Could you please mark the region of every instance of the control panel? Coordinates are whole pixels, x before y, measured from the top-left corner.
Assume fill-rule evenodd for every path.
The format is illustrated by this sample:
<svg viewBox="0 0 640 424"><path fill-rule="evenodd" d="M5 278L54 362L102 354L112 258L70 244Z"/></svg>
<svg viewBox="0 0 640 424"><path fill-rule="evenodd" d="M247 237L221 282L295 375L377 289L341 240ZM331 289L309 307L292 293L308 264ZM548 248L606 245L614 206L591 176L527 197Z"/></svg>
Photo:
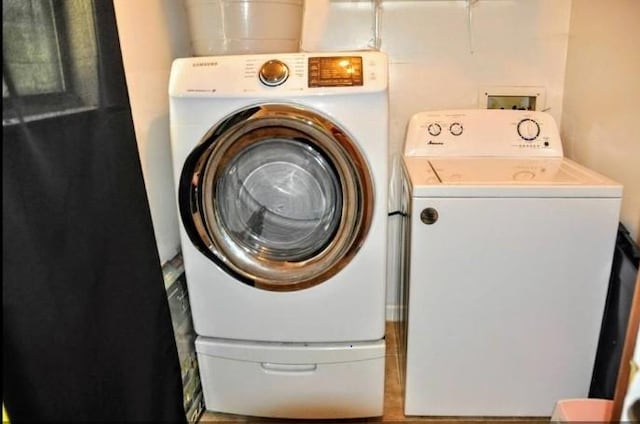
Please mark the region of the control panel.
<svg viewBox="0 0 640 424"><path fill-rule="evenodd" d="M408 126L405 144L405 156L531 156L562 157L563 153L561 141L555 120L549 113L533 111L477 109L464 110L428 111L415 114L411 119Z"/></svg>
<svg viewBox="0 0 640 424"><path fill-rule="evenodd" d="M363 62L361 56L351 56L317 57L313 56L308 59L309 70L308 83L309 87L329 87L352 86L363 86Z"/></svg>
<svg viewBox="0 0 640 424"><path fill-rule="evenodd" d="M174 61L169 88L171 97L250 97L258 95L278 98L299 95L340 93L341 94L375 92L387 90L387 58L385 54L377 51L357 51L359 52L294 53L184 58Z"/></svg>

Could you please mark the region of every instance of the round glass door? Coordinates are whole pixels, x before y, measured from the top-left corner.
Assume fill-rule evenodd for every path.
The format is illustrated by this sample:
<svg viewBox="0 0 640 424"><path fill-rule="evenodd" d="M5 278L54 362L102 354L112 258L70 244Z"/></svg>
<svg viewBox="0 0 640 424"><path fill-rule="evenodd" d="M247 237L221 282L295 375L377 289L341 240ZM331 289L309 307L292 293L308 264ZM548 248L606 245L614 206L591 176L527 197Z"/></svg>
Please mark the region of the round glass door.
<svg viewBox="0 0 640 424"><path fill-rule="evenodd" d="M342 203L340 182L334 170L320 152L305 144L291 140L274 138L250 146L232 159L217 181L213 204L217 205L220 221L225 231L240 248L270 260L300 261L311 258L328 245L340 223L342 208Z"/></svg>
<svg viewBox="0 0 640 424"><path fill-rule="evenodd" d="M370 225L373 202L373 185L366 161L346 133L324 118L304 108L287 105L262 105L235 114L210 131L188 159L183 170L180 197L182 217L191 239L201 251L241 281L266 290L296 290L309 287L327 280L347 264L363 242Z"/></svg>

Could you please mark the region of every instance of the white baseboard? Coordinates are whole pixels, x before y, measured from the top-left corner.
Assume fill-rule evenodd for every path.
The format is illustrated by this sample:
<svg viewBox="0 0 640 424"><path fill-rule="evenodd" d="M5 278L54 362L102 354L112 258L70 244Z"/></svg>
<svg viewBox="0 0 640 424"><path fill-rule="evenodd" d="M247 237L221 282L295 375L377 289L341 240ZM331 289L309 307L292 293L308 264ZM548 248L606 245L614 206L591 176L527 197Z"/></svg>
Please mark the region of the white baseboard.
<svg viewBox="0 0 640 424"><path fill-rule="evenodd" d="M400 321L404 307L400 305L394 304L387 304L386 307L386 321L393 321L391 322Z"/></svg>

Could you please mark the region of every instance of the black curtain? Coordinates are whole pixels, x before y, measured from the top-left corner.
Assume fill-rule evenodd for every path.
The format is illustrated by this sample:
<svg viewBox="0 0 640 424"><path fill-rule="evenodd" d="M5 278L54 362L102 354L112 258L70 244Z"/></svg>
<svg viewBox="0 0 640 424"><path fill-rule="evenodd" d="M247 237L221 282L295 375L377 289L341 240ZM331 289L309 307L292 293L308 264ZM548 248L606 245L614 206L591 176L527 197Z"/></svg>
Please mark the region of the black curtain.
<svg viewBox="0 0 640 424"><path fill-rule="evenodd" d="M6 67L3 47L3 75L9 94L8 103L19 118L17 123L3 123L3 401L11 421L106 421L185 422L179 362L138 154L126 87L112 1L99 0L94 3L98 57L99 106L87 111L33 120L25 119L20 98L15 94L14 77Z"/></svg>

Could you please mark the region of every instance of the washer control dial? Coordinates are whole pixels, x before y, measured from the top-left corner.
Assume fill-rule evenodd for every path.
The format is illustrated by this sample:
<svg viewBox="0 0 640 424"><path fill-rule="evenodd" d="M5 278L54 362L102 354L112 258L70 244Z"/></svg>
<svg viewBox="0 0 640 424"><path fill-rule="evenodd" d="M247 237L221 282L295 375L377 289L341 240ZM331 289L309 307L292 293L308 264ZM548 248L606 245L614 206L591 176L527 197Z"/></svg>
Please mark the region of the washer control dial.
<svg viewBox="0 0 640 424"><path fill-rule="evenodd" d="M460 136L463 132L463 125L459 122L454 122L450 125L449 129L450 133L455 136Z"/></svg>
<svg viewBox="0 0 640 424"><path fill-rule="evenodd" d="M540 125L534 120L529 118L521 119L517 126L517 130L518 134L523 140L528 141L533 141L537 139L540 134Z"/></svg>
<svg viewBox="0 0 640 424"><path fill-rule="evenodd" d="M429 134L432 136L438 136L441 132L442 128L441 127L438 123L431 123L428 127L427 129Z"/></svg>
<svg viewBox="0 0 640 424"><path fill-rule="evenodd" d="M286 81L289 76L289 70L285 63L281 61L275 59L265 62L261 67L258 76L261 83L267 86L272 87L278 86L282 84Z"/></svg>

